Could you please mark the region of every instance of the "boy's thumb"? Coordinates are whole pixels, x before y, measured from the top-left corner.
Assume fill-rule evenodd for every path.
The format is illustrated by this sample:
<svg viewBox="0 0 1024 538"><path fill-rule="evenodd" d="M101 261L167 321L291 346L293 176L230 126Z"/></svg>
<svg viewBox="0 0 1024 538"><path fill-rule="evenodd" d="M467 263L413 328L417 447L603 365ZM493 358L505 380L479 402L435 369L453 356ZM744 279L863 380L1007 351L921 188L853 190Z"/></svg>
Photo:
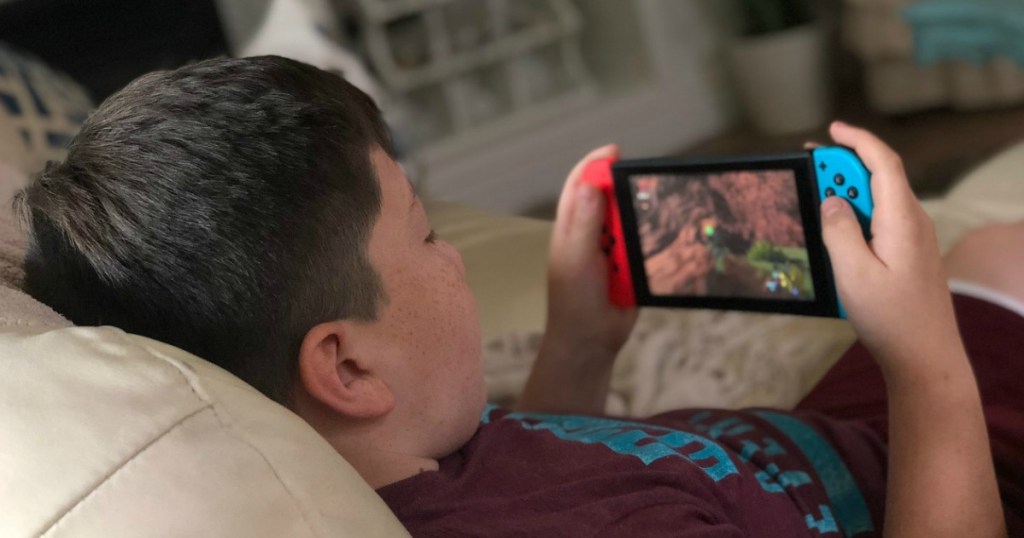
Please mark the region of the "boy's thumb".
<svg viewBox="0 0 1024 538"><path fill-rule="evenodd" d="M860 225L852 208L848 202L837 196L833 196L826 199L821 206L823 240L828 251L829 257L837 280L841 281L853 274L852 270L856 266L867 262L872 254L865 239Z"/></svg>
<svg viewBox="0 0 1024 538"><path fill-rule="evenodd" d="M604 206L601 192L596 187L586 184L581 184L577 186L575 210L572 225L575 233L578 237L574 243L591 245L598 244L601 237L601 231L604 215Z"/></svg>

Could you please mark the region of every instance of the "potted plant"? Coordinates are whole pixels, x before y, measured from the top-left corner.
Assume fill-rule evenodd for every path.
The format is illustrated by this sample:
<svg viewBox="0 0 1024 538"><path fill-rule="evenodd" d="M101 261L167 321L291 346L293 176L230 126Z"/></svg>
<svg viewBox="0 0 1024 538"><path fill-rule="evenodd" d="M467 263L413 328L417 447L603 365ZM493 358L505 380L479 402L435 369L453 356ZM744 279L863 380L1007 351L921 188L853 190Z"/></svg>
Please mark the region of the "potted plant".
<svg viewBox="0 0 1024 538"><path fill-rule="evenodd" d="M829 113L823 34L809 0L738 0L742 32L732 49L732 61L739 95L753 126L769 134L785 134L812 130L825 122Z"/></svg>

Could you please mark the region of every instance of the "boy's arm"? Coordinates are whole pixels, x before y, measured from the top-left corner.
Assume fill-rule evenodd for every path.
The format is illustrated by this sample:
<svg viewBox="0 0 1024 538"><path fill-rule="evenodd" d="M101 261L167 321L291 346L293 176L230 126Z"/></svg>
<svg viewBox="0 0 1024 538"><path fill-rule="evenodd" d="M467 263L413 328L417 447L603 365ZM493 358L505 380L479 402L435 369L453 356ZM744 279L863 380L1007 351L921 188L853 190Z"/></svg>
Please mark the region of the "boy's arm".
<svg viewBox="0 0 1024 538"><path fill-rule="evenodd" d="M836 123L831 129L835 141L853 148L872 172L871 185L875 207L870 245L865 242L850 206L835 196L822 204L823 236L831 258L841 299L861 340L879 363L887 385L890 423L889 456L885 535L904 537L1006 536L1005 525L978 389L958 331L952 304L942 267L933 224L917 202L909 186L899 156L867 131Z"/></svg>
<svg viewBox="0 0 1024 538"><path fill-rule="evenodd" d="M605 200L597 187L581 182L582 170L592 160L617 156L618 150L615 146L606 146L589 153L570 173L559 200L556 220L552 234L551 251L548 272L548 316L544 340L517 408L521 410L542 412L596 414L602 413L609 388L615 358L631 332L637 316L636 309L623 310L610 303L608 292L607 262L599 247Z"/></svg>

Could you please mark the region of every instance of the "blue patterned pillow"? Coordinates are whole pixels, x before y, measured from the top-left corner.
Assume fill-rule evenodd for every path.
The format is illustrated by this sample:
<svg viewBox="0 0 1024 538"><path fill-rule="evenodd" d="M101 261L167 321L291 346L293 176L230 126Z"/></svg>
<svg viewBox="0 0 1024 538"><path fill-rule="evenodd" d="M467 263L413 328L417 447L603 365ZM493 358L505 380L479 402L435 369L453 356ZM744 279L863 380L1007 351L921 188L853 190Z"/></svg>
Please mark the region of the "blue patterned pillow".
<svg viewBox="0 0 1024 538"><path fill-rule="evenodd" d="M0 44L0 159L27 174L38 172L47 161L64 159L67 144L78 131L93 106L86 92L67 76L53 71L40 61Z"/></svg>

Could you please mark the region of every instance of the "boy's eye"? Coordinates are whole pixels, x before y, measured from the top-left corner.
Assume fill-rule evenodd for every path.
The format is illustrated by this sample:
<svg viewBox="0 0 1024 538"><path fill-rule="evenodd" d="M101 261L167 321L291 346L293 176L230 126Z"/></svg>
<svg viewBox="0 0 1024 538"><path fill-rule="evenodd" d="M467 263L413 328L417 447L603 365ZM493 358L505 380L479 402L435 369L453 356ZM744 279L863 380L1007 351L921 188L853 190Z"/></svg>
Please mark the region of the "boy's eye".
<svg viewBox="0 0 1024 538"><path fill-rule="evenodd" d="M438 240L438 236L434 230L431 230L427 237L426 238L426 243L433 244Z"/></svg>

